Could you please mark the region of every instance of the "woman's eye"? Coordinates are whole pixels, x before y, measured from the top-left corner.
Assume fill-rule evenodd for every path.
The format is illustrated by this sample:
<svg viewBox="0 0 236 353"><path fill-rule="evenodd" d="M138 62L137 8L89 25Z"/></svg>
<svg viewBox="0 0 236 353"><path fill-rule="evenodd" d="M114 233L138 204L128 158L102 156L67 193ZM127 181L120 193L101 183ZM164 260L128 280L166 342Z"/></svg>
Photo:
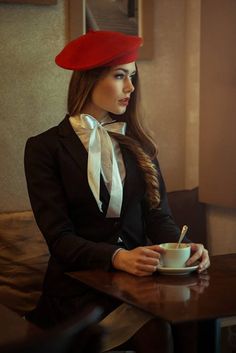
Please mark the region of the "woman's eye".
<svg viewBox="0 0 236 353"><path fill-rule="evenodd" d="M117 79L123 79L125 75L121 73L122 74L116 74L115 77Z"/></svg>

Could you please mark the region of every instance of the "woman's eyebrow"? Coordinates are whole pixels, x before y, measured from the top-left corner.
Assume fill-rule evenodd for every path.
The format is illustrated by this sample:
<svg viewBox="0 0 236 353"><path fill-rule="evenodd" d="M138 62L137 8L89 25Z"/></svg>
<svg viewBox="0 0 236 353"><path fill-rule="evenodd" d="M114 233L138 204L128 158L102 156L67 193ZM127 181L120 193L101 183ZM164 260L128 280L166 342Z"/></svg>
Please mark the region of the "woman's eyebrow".
<svg viewBox="0 0 236 353"><path fill-rule="evenodd" d="M127 74L129 74L129 72L129 70L122 68L116 68L115 71L119 71L117 70L121 71L120 70ZM136 74L136 70L134 70L134 71L130 73L130 75L132 75Z"/></svg>

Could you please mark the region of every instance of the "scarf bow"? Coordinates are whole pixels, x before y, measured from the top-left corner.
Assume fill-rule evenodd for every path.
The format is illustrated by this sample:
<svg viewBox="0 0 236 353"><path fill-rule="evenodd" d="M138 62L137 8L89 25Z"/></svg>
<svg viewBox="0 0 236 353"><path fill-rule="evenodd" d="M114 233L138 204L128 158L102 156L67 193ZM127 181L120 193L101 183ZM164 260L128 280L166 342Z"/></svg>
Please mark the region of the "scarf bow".
<svg viewBox="0 0 236 353"><path fill-rule="evenodd" d="M101 123L88 114L81 114L80 116L70 117L70 122L75 132L81 139L88 151L88 162L87 171L88 183L97 203L99 209L102 213L102 203L100 199L100 177L102 171L110 197L106 217L111 218L120 217L123 197L123 186L117 162L114 152L114 148L111 137L109 135L108 131L125 135L126 126L125 122L116 122Z"/></svg>

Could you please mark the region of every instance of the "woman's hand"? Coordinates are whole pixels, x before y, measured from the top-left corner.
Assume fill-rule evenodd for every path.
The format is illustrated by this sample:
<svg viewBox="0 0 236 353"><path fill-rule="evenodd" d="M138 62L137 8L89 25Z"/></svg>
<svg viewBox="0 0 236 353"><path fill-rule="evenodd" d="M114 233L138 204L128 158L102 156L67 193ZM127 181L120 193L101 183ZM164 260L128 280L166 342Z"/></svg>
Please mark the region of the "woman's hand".
<svg viewBox="0 0 236 353"><path fill-rule="evenodd" d="M208 251L204 247L202 244L192 243L191 242L191 247L192 255L186 264L189 266L193 265L195 262L199 260L200 262L198 269L198 271L199 273L207 269L210 265L210 261Z"/></svg>
<svg viewBox="0 0 236 353"><path fill-rule="evenodd" d="M152 245L150 246L145 246L136 248L131 250L127 250L123 249L118 252L115 256L113 260L113 267L120 270L133 274L137 276L146 276L150 275L155 272L160 262L160 255L164 250L160 246L156 245Z"/></svg>

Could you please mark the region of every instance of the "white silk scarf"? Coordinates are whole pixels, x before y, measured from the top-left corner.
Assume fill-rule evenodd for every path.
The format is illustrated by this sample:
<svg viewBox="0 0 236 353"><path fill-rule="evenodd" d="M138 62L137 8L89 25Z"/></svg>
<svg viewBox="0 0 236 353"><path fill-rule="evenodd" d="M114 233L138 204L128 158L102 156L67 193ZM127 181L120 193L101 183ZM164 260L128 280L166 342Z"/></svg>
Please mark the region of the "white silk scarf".
<svg viewBox="0 0 236 353"><path fill-rule="evenodd" d="M120 217L123 198L123 189L121 173L115 153L114 147L115 141L109 135L108 131L114 132L125 135L126 126L125 122L116 122L111 121L107 122L100 122L91 116L86 114L81 114L78 116L74 116L69 118L72 127L88 152L88 164L87 171L88 183L97 203L99 209L102 213L102 203L100 199L100 176L102 175L108 191L110 195L109 203L106 215L107 218L113 218Z"/></svg>

